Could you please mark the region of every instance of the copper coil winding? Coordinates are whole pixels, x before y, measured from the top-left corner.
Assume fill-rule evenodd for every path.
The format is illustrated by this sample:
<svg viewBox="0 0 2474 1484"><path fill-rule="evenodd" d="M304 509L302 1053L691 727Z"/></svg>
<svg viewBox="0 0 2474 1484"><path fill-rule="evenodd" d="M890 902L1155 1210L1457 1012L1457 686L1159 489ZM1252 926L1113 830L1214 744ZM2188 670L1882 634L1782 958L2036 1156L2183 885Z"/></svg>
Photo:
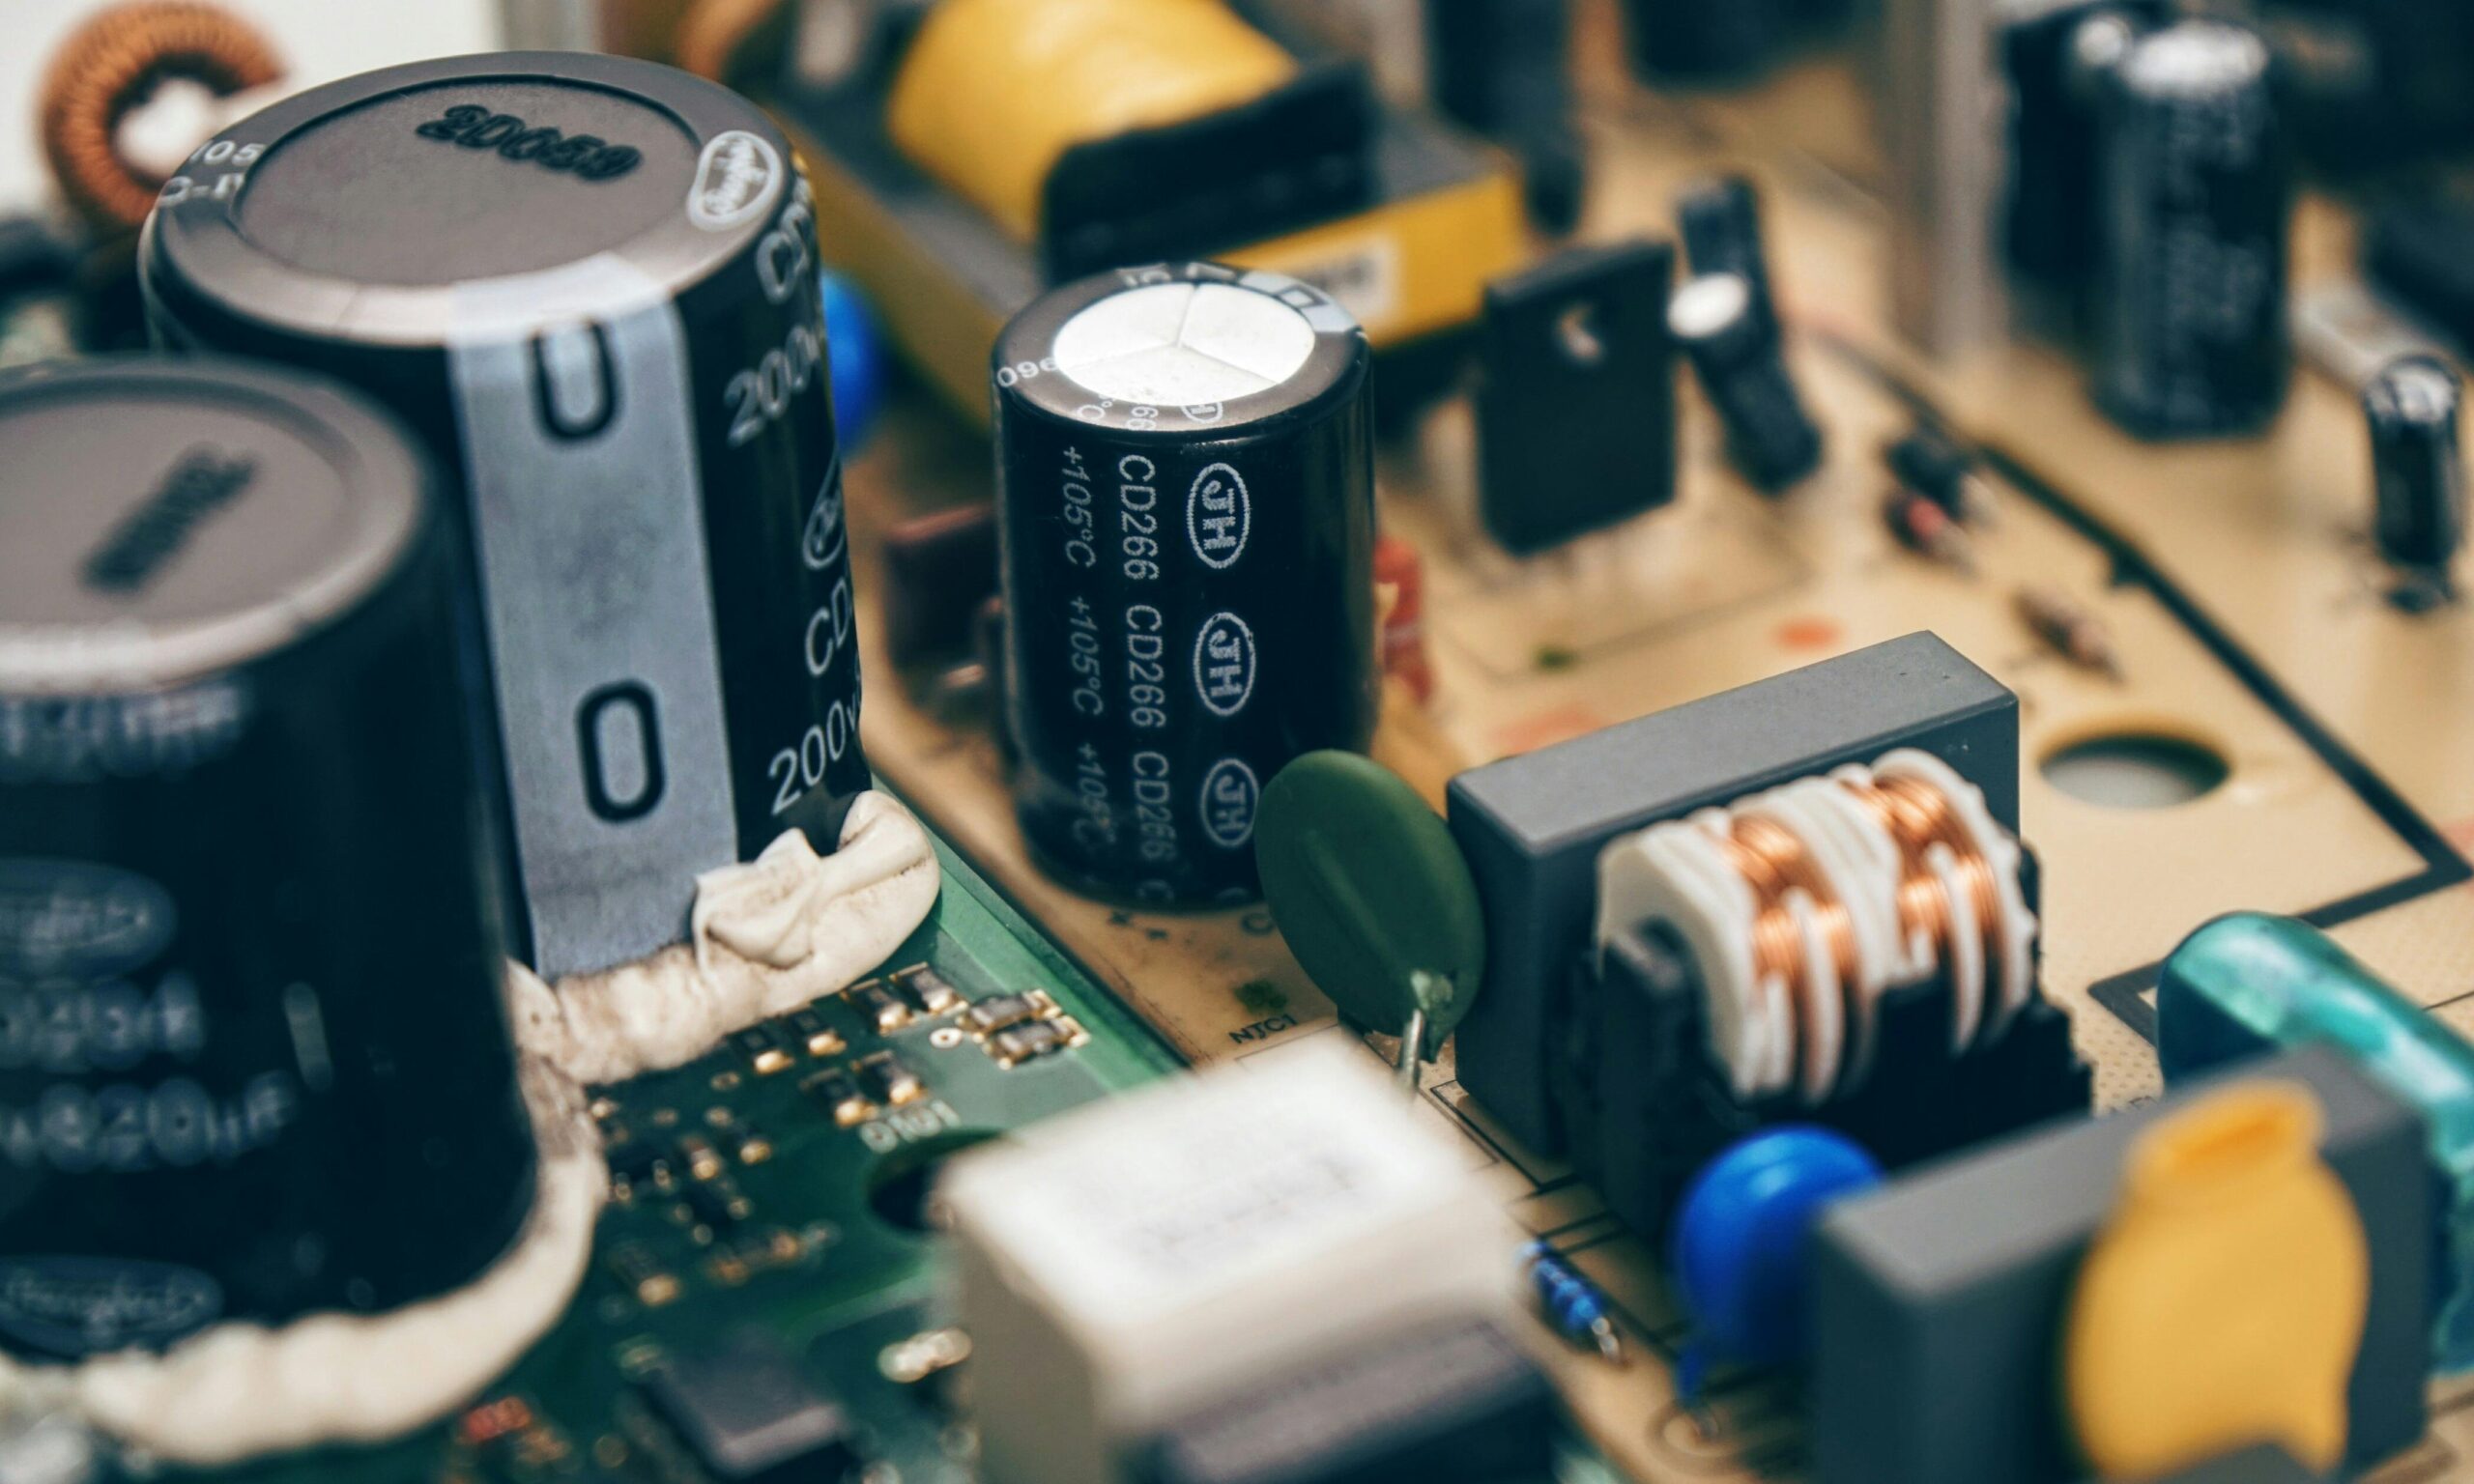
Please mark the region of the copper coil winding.
<svg viewBox="0 0 2474 1484"><path fill-rule="evenodd" d="M1753 945L1756 973L1765 978L1774 975L1792 986L1805 980L1808 946L1789 899L1800 890L1834 965L1842 993L1852 992L1860 966L1850 914L1799 837L1772 819L1752 815L1734 816L1721 846L1755 896ZM1800 1038L1808 1029L1806 1001L1799 993L1789 996Z"/></svg>
<svg viewBox="0 0 2474 1484"><path fill-rule="evenodd" d="M2001 899L1998 878L1949 800L1933 785L1913 777L1877 778L1870 788L1848 785L1875 813L1899 846L1908 873L1897 891L1901 920L1908 932L1929 934L1942 963L1951 963L1956 952L1957 914L1951 891L1965 893L1980 941L1980 959L1989 978L2004 957L2000 926ZM1948 847L1948 885L1931 862L1931 850L1936 843Z"/></svg>
<svg viewBox="0 0 2474 1484"><path fill-rule="evenodd" d="M1949 895L1953 887L1967 896L1982 944L1982 962L1990 978L2003 958L1999 880L1950 801L1936 785L1919 778L1894 776L1863 783L1842 778L1838 783L1877 818L1899 851L1902 872L1892 895L1904 934L1925 936L1945 968L1955 958L1957 913ZM1848 1024L1856 1024L1859 959L1851 915L1799 836L1765 815L1736 814L1718 842L1754 896L1753 957L1756 973L1795 986L1807 983L1809 947L1790 901L1800 891L1848 1003ZM1807 1032L1805 997L1790 996L1799 1037ZM1934 845L1947 846L1949 887L1932 861Z"/></svg>
<svg viewBox="0 0 2474 1484"><path fill-rule="evenodd" d="M138 0L100 12L71 35L49 63L41 90L38 113L43 143L51 170L72 206L96 225L110 230L132 230L142 224L164 182L133 166L120 154L116 136L120 123L166 78L189 78L223 96L273 82L283 74L282 61L265 37L249 24L216 6L189 0Z"/></svg>

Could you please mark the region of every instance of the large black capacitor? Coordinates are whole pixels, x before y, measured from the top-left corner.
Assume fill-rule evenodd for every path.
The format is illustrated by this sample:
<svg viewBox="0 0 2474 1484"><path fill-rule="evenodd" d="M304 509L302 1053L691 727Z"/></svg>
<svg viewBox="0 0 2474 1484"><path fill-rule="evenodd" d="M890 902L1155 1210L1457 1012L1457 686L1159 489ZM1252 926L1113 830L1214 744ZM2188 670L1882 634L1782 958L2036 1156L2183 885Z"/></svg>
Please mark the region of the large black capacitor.
<svg viewBox="0 0 2474 1484"><path fill-rule="evenodd" d="M220 1318L278 1322L313 1309L383 1310L461 1284L503 1251L531 1204L533 1154L503 1011L496 749L463 556L413 442L358 399L292 372L133 358L0 378L0 1349L70 1356L169 1342Z"/></svg>
<svg viewBox="0 0 2474 1484"><path fill-rule="evenodd" d="M1281 765L1309 749L1363 749L1371 739L1378 700L1372 587L1373 500L1367 345L1357 324L1324 293L1280 275L1196 262L1121 271L1060 287L1035 301L1001 332L995 350L995 403L1010 726L1021 753L1015 791L1026 837L1048 867L1076 887L1121 899L1182 904L1247 899L1256 891L1251 835L1258 793Z"/></svg>
<svg viewBox="0 0 2474 1484"><path fill-rule="evenodd" d="M2289 370L2286 301L2290 173L2271 88L2269 48L2256 33L2223 21L2192 19L2143 37L2102 77L2095 388L2100 404L2131 432L2152 438L2225 436L2254 431L2273 417L2283 402Z"/></svg>
<svg viewBox="0 0 2474 1484"><path fill-rule="evenodd" d="M2010 95L2004 248L2013 271L2032 286L2053 292L2067 311L2085 287L2095 250L2097 100L2103 71L2117 63L2141 33L2163 19L2163 0L2056 0L1999 11L1999 47Z"/></svg>
<svg viewBox="0 0 2474 1484"><path fill-rule="evenodd" d="M2414 355L2390 363L2366 388L2363 396L2373 458L2375 497L2374 537L2382 556L2395 565L2442 577L2463 543L2465 524L2465 474L2460 432L2461 384L2454 371L2435 358Z"/></svg>
<svg viewBox="0 0 2474 1484"><path fill-rule="evenodd" d="M635 959L683 936L697 872L748 857L791 825L830 851L850 798L869 784L856 731L860 688L809 191L780 132L748 101L709 82L655 65L598 55L515 53L411 64L309 91L245 120L201 149L163 193L141 251L151 317L163 339L314 366L355 382L408 417L457 477L478 568L505 743L531 960L551 976Z"/></svg>

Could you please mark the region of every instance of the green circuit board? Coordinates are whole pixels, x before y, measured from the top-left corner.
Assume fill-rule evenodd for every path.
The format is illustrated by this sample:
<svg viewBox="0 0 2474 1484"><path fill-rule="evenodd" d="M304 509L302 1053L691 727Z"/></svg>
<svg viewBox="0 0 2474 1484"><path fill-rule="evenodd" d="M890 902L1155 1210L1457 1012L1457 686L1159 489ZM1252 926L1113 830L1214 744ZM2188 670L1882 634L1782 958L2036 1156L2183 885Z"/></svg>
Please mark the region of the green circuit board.
<svg viewBox="0 0 2474 1484"><path fill-rule="evenodd" d="M885 966L892 973L923 967L959 995L952 1007L881 1032L863 1000L841 994L814 1004L815 1020L770 1022L759 1032L769 1056L736 1041L692 1064L594 1092L614 1176L590 1275L562 1325L473 1406L420 1436L381 1449L321 1451L270 1466L189 1477L309 1484L608 1480L641 1484L706 1484L710 1477L644 1398L643 1381L655 1369L758 1330L849 1412L872 1484L966 1484L969 1442L941 1399L959 1352L944 1307L938 1248L922 1211L929 1177L940 1158L969 1144L1173 1072L1180 1063L1149 1029L1098 988L940 842L944 884L939 905ZM956 1023L964 1005L1036 989L1047 993L1080 1042L1008 1068ZM920 1080L917 1095L846 1123L829 1101L833 1074L888 1052ZM820 1019L842 1047L818 1055L806 1043Z"/></svg>

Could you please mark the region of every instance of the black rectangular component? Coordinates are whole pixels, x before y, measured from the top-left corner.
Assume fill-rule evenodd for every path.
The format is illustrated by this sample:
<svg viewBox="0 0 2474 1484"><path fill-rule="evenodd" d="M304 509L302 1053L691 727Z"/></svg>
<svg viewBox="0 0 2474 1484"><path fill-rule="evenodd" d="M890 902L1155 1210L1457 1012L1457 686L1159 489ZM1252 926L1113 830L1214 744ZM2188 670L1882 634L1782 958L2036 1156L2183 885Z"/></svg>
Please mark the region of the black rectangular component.
<svg viewBox="0 0 2474 1484"><path fill-rule="evenodd" d="M2162 1101L2032 1135L1936 1168L1835 1208L1821 1223L1813 1247L1817 1356L1813 1385L1813 1441L1820 1484L2057 1484L2074 1476L2058 1401L2061 1320L2086 1248L2117 1200L2125 1151L2160 1116L2188 1104L2194 1093L2181 1090ZM2413 1444L2427 1424L2433 1213L2425 1122L2413 1108L2369 1079L2341 1053L2322 1046L2254 1064L2195 1085L2198 1092L2238 1077L2279 1077L2301 1083L2316 1096L2325 1117L2321 1156L2351 1193L2369 1242L2373 1273L2368 1320L2349 1396L2348 1460L2361 1466Z"/></svg>
<svg viewBox="0 0 2474 1484"><path fill-rule="evenodd" d="M1674 248L1663 242L1639 241L1571 250L1487 286L1480 339L1482 373L1477 398L1481 513L1489 534L1515 555L1539 551L1671 502L1676 493L1675 349L1666 315L1674 272Z"/></svg>
<svg viewBox="0 0 2474 1484"><path fill-rule="evenodd" d="M1482 1320L1431 1325L1385 1338L1227 1400L1169 1427L1147 1449L1147 1466L1134 1471L1140 1484L1360 1484L1415 1480L1422 1484L1528 1484L1552 1478L1555 1392L1544 1375L1517 1346Z"/></svg>
<svg viewBox="0 0 2474 1484"><path fill-rule="evenodd" d="M719 1484L838 1484L856 1463L845 1412L817 1389L784 1353L760 1338L746 1336L716 1350L672 1356L643 1383L646 1399Z"/></svg>
<svg viewBox="0 0 2474 1484"><path fill-rule="evenodd" d="M1574 1055L1558 1080L1557 1102L1576 1168L1597 1187L1610 1212L1656 1250L1665 1250L1670 1220L1690 1180L1729 1144L1758 1129L1788 1122L1819 1125L1842 1132L1893 1172L2061 1117L2084 1116L2090 1103L2090 1075L2073 1052L2069 1015L2038 997L1994 1043L1952 1053L1950 991L1940 979L1890 990L1878 1005L1873 1074L1858 1088L1813 1109L1793 1094L1740 1103L1707 1056L1705 995L1688 953L1662 925L1653 923L1610 941L1597 974L1583 960L1573 973L1570 1044ZM2032 871L2026 884L2031 909L2036 899Z"/></svg>
<svg viewBox="0 0 2474 1484"><path fill-rule="evenodd" d="M1941 639L1920 632L1458 775L1450 785L1447 817L1482 890L1488 936L1487 985L1456 1038L1461 1083L1513 1134L1540 1154L1559 1154L1564 1141L1550 1088L1548 1039L1569 961L1586 943L1596 907L1597 854L1617 836L1783 783L1910 746L1936 755L1983 791L1991 814L2008 830L2018 829L2019 754L2017 698Z"/></svg>

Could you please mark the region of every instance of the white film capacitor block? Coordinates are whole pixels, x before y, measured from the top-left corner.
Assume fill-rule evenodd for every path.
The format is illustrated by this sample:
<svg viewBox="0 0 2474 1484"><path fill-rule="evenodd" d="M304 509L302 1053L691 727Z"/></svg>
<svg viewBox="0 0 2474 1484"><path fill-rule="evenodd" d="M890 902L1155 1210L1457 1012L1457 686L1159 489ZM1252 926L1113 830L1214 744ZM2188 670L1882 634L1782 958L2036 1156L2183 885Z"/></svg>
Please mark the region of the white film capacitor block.
<svg viewBox="0 0 2474 1484"><path fill-rule="evenodd" d="M957 1160L938 1187L957 1234L962 1326L972 1335L983 1476L993 1484L1117 1479L1121 1453L1165 1422L1239 1389L1387 1333L1466 1316L1518 1326L1516 1235L1448 1132L1419 1120L1367 1055L1335 1037L1244 1067L1222 1069L1073 1114Z"/></svg>

